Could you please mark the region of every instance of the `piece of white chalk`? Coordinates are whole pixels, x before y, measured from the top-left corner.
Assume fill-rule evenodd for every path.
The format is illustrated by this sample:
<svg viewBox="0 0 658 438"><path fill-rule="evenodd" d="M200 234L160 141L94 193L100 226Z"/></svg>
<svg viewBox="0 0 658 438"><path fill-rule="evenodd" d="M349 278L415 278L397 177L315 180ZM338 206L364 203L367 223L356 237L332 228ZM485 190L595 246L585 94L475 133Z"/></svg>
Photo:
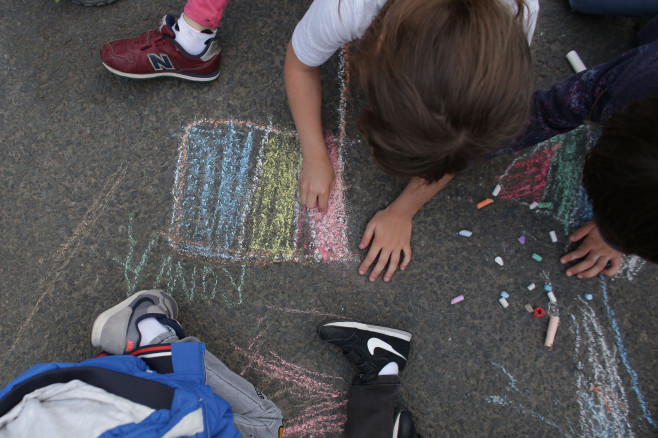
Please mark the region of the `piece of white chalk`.
<svg viewBox="0 0 658 438"><path fill-rule="evenodd" d="M557 237L556 232L552 230L552 231L549 232L549 235L552 242L555 243L558 241Z"/></svg>
<svg viewBox="0 0 658 438"><path fill-rule="evenodd" d="M451 305L453 305L464 300L464 296L463 295L459 295L451 300Z"/></svg>
<svg viewBox="0 0 658 438"><path fill-rule="evenodd" d="M492 196L495 197L499 194L502 188L499 184L497 185L496 185L492 193Z"/></svg>
<svg viewBox="0 0 658 438"><path fill-rule="evenodd" d="M525 309L528 313L532 313L534 312L534 308L528 303L524 305Z"/></svg>
<svg viewBox="0 0 658 438"><path fill-rule="evenodd" d="M498 257L495 257L494 261L501 266L505 265L504 264L503 259L501 257L497 256Z"/></svg>
<svg viewBox="0 0 658 438"><path fill-rule="evenodd" d="M530 209L533 210L539 205L538 202L532 202L529 206Z"/></svg>
<svg viewBox="0 0 658 438"><path fill-rule="evenodd" d="M575 73L578 73L582 71L586 70L586 66L575 50L572 50L566 54L566 58L570 64Z"/></svg>
<svg viewBox="0 0 658 438"><path fill-rule="evenodd" d="M556 303L557 301L555 296L553 292L551 291L550 290L547 294L547 296L548 298L551 303Z"/></svg>
<svg viewBox="0 0 658 438"><path fill-rule="evenodd" d="M460 230L458 234L465 237L470 237L472 234L472 232L468 230Z"/></svg>
<svg viewBox="0 0 658 438"><path fill-rule="evenodd" d="M527 288L530 291L534 290L536 286L534 283L532 283L528 285Z"/></svg>
<svg viewBox="0 0 658 438"><path fill-rule="evenodd" d="M555 339L556 333L559 323L559 316L551 316L550 318L544 345L547 347L552 347Z"/></svg>
<svg viewBox="0 0 658 438"><path fill-rule="evenodd" d="M507 308L509 305L506 299L502 297L498 300L502 306L503 308Z"/></svg>

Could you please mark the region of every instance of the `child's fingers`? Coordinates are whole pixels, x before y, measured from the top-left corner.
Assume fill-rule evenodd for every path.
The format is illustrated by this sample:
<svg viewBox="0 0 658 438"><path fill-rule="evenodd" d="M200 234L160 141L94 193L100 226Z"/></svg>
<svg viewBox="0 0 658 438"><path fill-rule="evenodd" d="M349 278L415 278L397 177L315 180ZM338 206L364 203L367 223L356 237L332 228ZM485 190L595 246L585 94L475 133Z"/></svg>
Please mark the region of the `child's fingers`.
<svg viewBox="0 0 658 438"><path fill-rule="evenodd" d="M595 222L593 220L588 222L569 236L569 241L574 242L581 240L589 234L595 226Z"/></svg>
<svg viewBox="0 0 658 438"><path fill-rule="evenodd" d="M358 271L360 275L365 275L368 269L375 260L381 249L377 246L373 245L368 252L368 253L360 266Z"/></svg>
<svg viewBox="0 0 658 438"><path fill-rule="evenodd" d="M329 193L321 193L318 197L318 208L322 211L326 211L328 207L329 197Z"/></svg>
<svg viewBox="0 0 658 438"><path fill-rule="evenodd" d="M621 257L612 257L610 260L611 266L603 271L603 275L604 274L608 276L613 276L620 270L621 266Z"/></svg>
<svg viewBox="0 0 658 438"><path fill-rule="evenodd" d="M378 278L380 274L385 268L390 256L390 251L383 248L379 255L379 258L377 263L371 272L369 277L369 281L374 282Z"/></svg>
<svg viewBox="0 0 658 438"><path fill-rule="evenodd" d="M581 244L578 248L571 252L566 254L560 258L560 263L565 264L583 257L589 253L590 249L585 244Z"/></svg>
<svg viewBox="0 0 658 438"><path fill-rule="evenodd" d="M604 271L608 261L608 257L599 257L595 264L590 268L578 274L578 278L585 279L592 278Z"/></svg>
<svg viewBox="0 0 658 438"><path fill-rule="evenodd" d="M396 251L392 251L388 265L388 269L384 275L383 280L386 282L390 281L394 273L397 269L399 263L400 255L401 251Z"/></svg>
<svg viewBox="0 0 658 438"><path fill-rule="evenodd" d="M373 221L369 222L363 235L360 243L359 246L360 249L365 249L370 243L374 234L375 228L376 228L376 224Z"/></svg>
<svg viewBox="0 0 658 438"><path fill-rule="evenodd" d="M567 269L566 274L567 276L578 275L583 272L589 269L596 264L599 257L594 255L590 254L586 259Z"/></svg>
<svg viewBox="0 0 658 438"><path fill-rule="evenodd" d="M400 270L405 270L411 260L411 256L412 254L410 245L407 244L402 250L404 257L402 262L400 266Z"/></svg>

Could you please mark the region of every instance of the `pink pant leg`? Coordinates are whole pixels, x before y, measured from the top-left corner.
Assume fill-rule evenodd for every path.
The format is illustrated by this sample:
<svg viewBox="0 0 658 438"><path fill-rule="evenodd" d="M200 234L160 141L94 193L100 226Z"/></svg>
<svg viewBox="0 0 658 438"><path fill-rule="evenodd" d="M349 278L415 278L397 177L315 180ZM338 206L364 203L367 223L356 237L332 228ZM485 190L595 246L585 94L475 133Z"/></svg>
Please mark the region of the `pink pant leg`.
<svg viewBox="0 0 658 438"><path fill-rule="evenodd" d="M196 22L212 29L218 28L225 9L228 3L228 0L188 0L184 8L184 14Z"/></svg>

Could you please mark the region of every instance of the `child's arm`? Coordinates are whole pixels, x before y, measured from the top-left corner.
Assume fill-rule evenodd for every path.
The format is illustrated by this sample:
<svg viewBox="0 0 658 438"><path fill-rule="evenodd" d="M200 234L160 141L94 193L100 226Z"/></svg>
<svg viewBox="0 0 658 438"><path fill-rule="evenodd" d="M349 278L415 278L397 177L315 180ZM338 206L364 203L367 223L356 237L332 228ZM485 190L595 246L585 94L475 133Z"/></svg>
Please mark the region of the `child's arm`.
<svg viewBox="0 0 658 438"><path fill-rule="evenodd" d="M289 103L301 144L303 162L298 184L299 188L300 202L308 208L327 209L329 196L334 184L335 176L328 154L322 131L321 120L321 83L319 67L311 67L304 64L298 59L290 41L288 45L284 69L285 83Z"/></svg>
<svg viewBox="0 0 658 438"><path fill-rule="evenodd" d="M364 276L373 262L379 257L378 261L369 276L371 282L375 281L388 263L388 268L383 277L384 281L388 282L396 270L400 261L400 253L405 254L399 269L404 270L411 260L411 250L410 243L413 217L420 209L426 203L448 183L455 175L447 174L435 183L427 184L425 180L417 177L413 178L397 199L386 208L377 212L368 224L359 246L362 250L370 245L370 250L359 268L359 274Z"/></svg>
<svg viewBox="0 0 658 438"><path fill-rule="evenodd" d="M576 275L580 278L591 278L601 273L608 276L612 276L617 273L621 266L622 253L614 249L607 244L601 235L593 219L568 237L571 242L576 242L584 238L583 241L577 249L567 254L560 259L561 263L565 264L578 259L585 257L582 261L567 269L566 274L568 276ZM606 269L607 263L610 263L610 267Z"/></svg>

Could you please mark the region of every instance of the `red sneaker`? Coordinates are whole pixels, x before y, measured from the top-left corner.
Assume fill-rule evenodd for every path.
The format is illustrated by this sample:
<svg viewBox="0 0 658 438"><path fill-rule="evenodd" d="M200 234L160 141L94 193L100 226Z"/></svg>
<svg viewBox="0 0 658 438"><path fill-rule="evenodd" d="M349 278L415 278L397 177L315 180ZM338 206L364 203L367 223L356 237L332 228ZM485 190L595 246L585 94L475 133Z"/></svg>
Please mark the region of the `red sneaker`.
<svg viewBox="0 0 658 438"><path fill-rule="evenodd" d="M210 38L206 43L207 47L200 55L194 56L187 53L175 40L175 34L172 28L176 22L176 16L168 15L163 18L160 28L142 33L136 38L113 41L105 44L101 50L101 56L104 66L110 71L120 76L141 79L165 76L203 82L214 80L219 76L220 66L221 48L217 37Z"/></svg>

